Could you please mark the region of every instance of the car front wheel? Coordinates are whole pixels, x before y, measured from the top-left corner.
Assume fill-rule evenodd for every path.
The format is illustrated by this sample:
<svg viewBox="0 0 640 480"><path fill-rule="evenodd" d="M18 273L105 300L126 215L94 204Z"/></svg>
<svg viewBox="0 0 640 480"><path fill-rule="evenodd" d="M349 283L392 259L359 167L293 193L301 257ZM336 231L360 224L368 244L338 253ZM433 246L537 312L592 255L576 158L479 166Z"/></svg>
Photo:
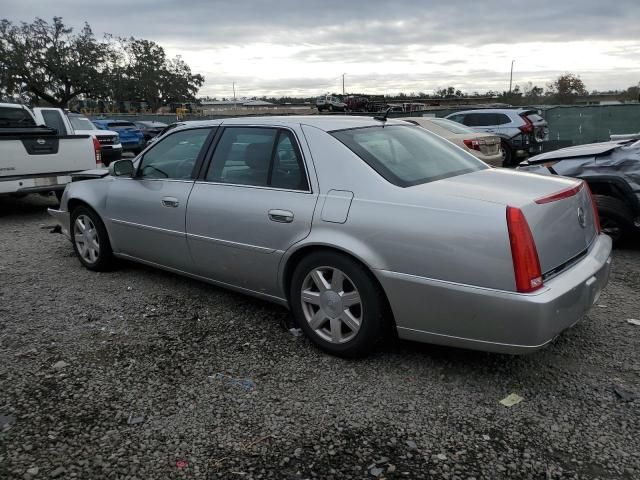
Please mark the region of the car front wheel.
<svg viewBox="0 0 640 480"><path fill-rule="evenodd" d="M358 357L370 352L382 336L385 324L385 310L384 294L371 274L361 265L348 257L334 252L317 252L306 257L297 266L293 275L290 294L291 307L300 327L313 342L328 353L345 357Z"/></svg>
<svg viewBox="0 0 640 480"><path fill-rule="evenodd" d="M74 209L71 216L71 231L73 248L81 263L88 269L96 271L105 271L110 269L113 265L114 260L112 251L107 232L102 221L96 213L88 207L81 206Z"/></svg>

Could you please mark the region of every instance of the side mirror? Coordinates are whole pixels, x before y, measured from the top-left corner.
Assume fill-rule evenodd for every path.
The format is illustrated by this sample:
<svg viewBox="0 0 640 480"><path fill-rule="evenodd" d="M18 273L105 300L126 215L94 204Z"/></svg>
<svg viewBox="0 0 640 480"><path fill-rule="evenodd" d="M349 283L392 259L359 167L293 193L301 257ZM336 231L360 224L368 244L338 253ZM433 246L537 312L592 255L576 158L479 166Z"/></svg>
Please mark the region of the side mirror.
<svg viewBox="0 0 640 480"><path fill-rule="evenodd" d="M128 159L123 159L125 160L120 160L110 163L108 168L110 176L123 177L132 177L134 173L134 166L132 161Z"/></svg>

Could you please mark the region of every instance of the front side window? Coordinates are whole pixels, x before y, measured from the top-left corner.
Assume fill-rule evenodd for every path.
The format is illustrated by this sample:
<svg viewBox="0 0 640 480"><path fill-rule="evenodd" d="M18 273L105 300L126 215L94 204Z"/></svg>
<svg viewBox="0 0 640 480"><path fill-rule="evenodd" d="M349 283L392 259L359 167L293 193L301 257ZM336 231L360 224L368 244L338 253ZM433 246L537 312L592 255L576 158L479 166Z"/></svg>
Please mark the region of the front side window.
<svg viewBox="0 0 640 480"><path fill-rule="evenodd" d="M138 172L139 177L151 179L171 179L188 180L193 178L193 169L210 132L211 128L194 129L179 131L160 140L146 153L142 159Z"/></svg>
<svg viewBox="0 0 640 480"><path fill-rule="evenodd" d="M334 131L330 133L356 154L389 182L402 187L407 187L489 168L473 156L457 148L447 141L419 127L393 125L384 127L380 126Z"/></svg>
<svg viewBox="0 0 640 480"><path fill-rule="evenodd" d="M216 147L210 167L205 177L205 181L242 185L280 188L294 190L307 190L308 186L301 156L293 135L290 131L274 128L250 127L226 127Z"/></svg>

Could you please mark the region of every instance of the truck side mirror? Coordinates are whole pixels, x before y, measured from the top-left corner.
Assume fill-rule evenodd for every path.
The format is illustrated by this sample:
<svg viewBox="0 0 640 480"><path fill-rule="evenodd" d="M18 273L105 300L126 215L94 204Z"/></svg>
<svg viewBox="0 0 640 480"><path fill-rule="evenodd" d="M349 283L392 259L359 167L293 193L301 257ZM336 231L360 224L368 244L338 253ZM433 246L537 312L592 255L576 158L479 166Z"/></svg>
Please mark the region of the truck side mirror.
<svg viewBox="0 0 640 480"><path fill-rule="evenodd" d="M132 177L134 173L134 166L132 161L128 159L123 159L125 160L120 160L110 163L108 168L110 176L123 177Z"/></svg>

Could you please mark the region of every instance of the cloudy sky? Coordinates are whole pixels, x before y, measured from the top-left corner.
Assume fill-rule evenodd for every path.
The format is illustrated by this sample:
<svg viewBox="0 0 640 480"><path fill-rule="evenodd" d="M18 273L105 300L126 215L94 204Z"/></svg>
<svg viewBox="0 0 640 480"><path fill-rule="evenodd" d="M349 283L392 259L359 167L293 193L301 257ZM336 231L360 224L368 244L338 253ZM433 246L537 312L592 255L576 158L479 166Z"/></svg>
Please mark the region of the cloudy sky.
<svg viewBox="0 0 640 480"><path fill-rule="evenodd" d="M343 73L347 91L365 91L370 93L427 92L452 85L466 92L508 89L510 64L514 60L514 84L544 86L560 74L570 72L580 75L589 90L623 89L640 82L640 0L536 0L528 1L468 0L464 1L394 0L113 0L98 2L87 0L0 0L0 16L15 22L62 16L66 24L80 27L86 20L99 37L106 32L121 36L133 36L157 41L172 55L182 55L195 72L205 74L206 82L200 94L219 97L232 96L232 82L236 83L239 96L268 95L315 95L326 92L341 93Z"/></svg>

